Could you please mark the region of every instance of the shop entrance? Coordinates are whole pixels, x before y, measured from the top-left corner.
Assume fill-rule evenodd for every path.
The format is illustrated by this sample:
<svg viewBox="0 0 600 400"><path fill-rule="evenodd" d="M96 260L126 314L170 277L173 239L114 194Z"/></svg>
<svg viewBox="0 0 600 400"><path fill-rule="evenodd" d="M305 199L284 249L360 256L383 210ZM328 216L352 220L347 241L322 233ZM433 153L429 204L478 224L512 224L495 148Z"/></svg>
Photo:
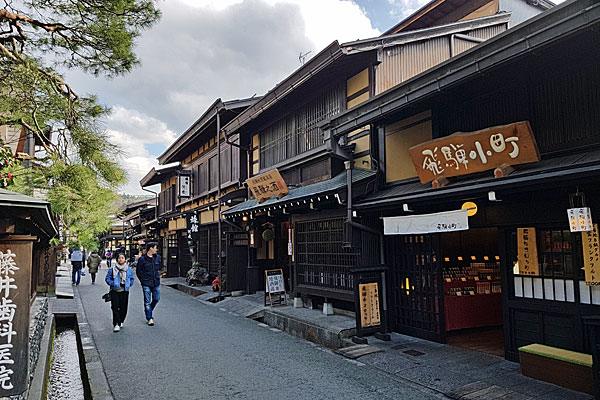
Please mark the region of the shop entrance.
<svg viewBox="0 0 600 400"><path fill-rule="evenodd" d="M449 344L497 355L504 356L504 336L502 314L502 293L498 239L498 230L494 228L475 228L464 231L445 233L441 235L442 270L446 340Z"/></svg>

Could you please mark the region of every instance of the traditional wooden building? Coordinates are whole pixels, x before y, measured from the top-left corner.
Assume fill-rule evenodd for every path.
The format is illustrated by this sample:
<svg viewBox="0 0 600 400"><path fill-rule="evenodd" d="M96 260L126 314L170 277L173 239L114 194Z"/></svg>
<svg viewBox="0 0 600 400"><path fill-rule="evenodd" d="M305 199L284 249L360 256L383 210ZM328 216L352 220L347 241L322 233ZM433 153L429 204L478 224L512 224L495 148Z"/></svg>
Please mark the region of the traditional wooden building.
<svg viewBox="0 0 600 400"><path fill-rule="evenodd" d="M217 139L217 133L223 125L227 123L249 106L255 102L257 97L239 100L225 101L217 99L193 125L188 128L158 159L163 168L153 169L139 182L143 188L160 183L162 189L158 195L158 208L157 219L162 259L168 276L185 276L193 261L207 268L213 274L219 274L219 250L218 217L219 207L217 200L219 194L224 203L235 201L237 197L245 197L245 190L240 192L247 170L247 152L240 148L238 136L234 135ZM193 238L189 237L186 218L192 215L197 216L199 224L198 232L193 232ZM226 254L223 254L222 263L226 261ZM223 204L222 208L226 209L229 205Z"/></svg>
<svg viewBox="0 0 600 400"><path fill-rule="evenodd" d="M512 13L496 10L492 12L449 16L442 26L433 21L417 30L400 30L380 37L341 44L334 42L314 57L223 128L227 135L240 134L242 145L251 148L248 177L259 177L276 168L290 188L289 194L262 202L253 198L223 213L226 219L250 234L250 250L248 254L247 289L264 286L264 269L283 268L288 288L298 297L310 297L318 303L326 302L353 309L355 281L350 268L380 264L381 256L376 221L355 219L352 227L347 224L352 212L351 204L372 192L383 173L383 168L372 154L379 144L372 134L370 124L355 124L339 143L326 142L322 127L341 114L352 115L360 104L410 80L415 76L505 31L509 26ZM349 170L345 164L347 152L353 154L353 166ZM347 185L353 186L352 196L347 195ZM541 11L532 9L531 16Z"/></svg>
<svg viewBox="0 0 600 400"><path fill-rule="evenodd" d="M390 328L395 331L443 342L457 340L465 329L488 327L478 344L492 352L499 352L511 360L518 360L518 347L535 343L583 352L591 352L582 317L600 313L600 290L590 260L595 257L588 246L598 234L577 228L585 217L573 218L572 209L590 209L597 216L600 205L600 113L599 48L600 4L593 0L570 1L547 12L418 75L332 119L325 128L326 141L336 154L351 162L359 158L345 147L357 126L369 126L370 156L378 174L377 190L352 206L352 215L378 226L384 244ZM458 211L466 219L458 221L444 213ZM529 153L534 159L518 160Z"/></svg>

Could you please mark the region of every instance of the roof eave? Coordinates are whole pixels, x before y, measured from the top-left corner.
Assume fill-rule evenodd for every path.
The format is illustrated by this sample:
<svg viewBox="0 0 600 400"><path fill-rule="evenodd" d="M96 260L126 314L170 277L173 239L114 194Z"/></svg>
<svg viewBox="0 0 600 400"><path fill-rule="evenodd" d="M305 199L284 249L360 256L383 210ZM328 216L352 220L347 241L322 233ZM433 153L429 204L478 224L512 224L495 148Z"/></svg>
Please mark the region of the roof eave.
<svg viewBox="0 0 600 400"><path fill-rule="evenodd" d="M350 42L344 43L340 45L345 54L353 54L362 51L370 51L374 49L400 45L421 40L425 40L437 37L444 36L469 30L482 28L511 22L510 21L512 12L502 12L495 15L447 24L433 27L394 34Z"/></svg>

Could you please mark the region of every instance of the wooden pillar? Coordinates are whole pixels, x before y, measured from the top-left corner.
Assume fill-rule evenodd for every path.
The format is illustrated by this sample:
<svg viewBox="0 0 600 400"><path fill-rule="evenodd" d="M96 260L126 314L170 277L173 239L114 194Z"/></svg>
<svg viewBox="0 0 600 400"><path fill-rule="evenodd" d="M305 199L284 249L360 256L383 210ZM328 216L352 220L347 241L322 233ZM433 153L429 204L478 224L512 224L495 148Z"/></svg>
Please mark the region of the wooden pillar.
<svg viewBox="0 0 600 400"><path fill-rule="evenodd" d="M2 360L13 360L14 364L4 363L0 364L0 397L15 395L25 392L28 384L28 348L30 309L30 285L32 266L33 242L38 239L34 236L22 235L12 235L0 239L0 347L3 351Z"/></svg>

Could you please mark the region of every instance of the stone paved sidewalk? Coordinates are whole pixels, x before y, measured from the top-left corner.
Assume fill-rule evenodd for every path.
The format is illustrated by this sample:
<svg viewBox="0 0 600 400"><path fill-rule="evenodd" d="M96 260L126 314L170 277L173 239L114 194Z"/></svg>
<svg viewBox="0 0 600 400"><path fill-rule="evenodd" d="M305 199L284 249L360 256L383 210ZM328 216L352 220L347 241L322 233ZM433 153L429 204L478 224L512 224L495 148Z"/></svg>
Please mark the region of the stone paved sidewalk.
<svg viewBox="0 0 600 400"><path fill-rule="evenodd" d="M566 389L521 375L518 363L511 362L499 357L467 349L432 342L398 334L392 334L392 341L386 342L369 337L369 344L384 351L359 357L358 361L375 367L386 372L434 390L452 399L482 399L523 400L542 399L546 400L563 399L576 400L593 399L590 395Z"/></svg>

